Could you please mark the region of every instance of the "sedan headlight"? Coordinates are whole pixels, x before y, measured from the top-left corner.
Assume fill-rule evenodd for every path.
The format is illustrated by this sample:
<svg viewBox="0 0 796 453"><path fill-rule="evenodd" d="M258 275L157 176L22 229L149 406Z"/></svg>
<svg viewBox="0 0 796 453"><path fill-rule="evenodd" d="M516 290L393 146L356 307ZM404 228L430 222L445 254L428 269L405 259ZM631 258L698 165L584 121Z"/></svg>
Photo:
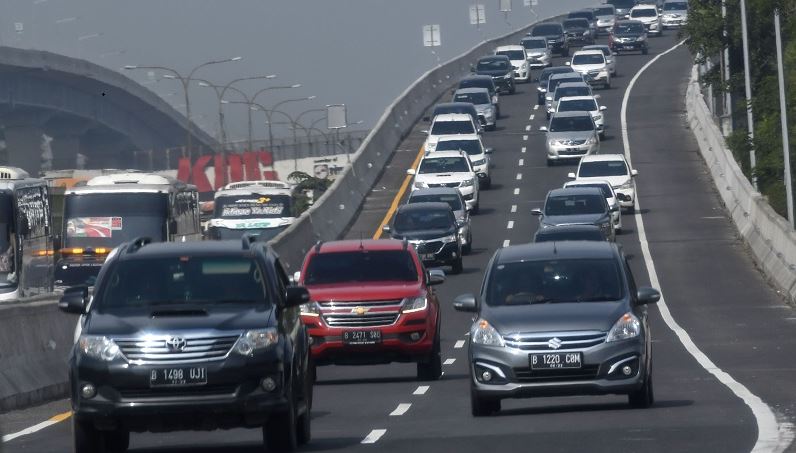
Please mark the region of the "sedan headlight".
<svg viewBox="0 0 796 453"><path fill-rule="evenodd" d="M279 338L278 331L274 328L266 328L264 329L249 330L238 339L233 348L238 354L245 356L251 356L255 353L271 347L277 343Z"/></svg>
<svg viewBox="0 0 796 453"><path fill-rule="evenodd" d="M617 188L622 189L630 189L633 187L633 183L632 179L628 179L625 183L622 184Z"/></svg>
<svg viewBox="0 0 796 453"><path fill-rule="evenodd" d="M300 307L300 314L310 316L320 316L321 313L319 305L315 302L309 302L311 303L302 304Z"/></svg>
<svg viewBox="0 0 796 453"><path fill-rule="evenodd" d="M558 141L553 139L549 139L547 142L548 146L552 147L558 145Z"/></svg>
<svg viewBox="0 0 796 453"><path fill-rule="evenodd" d="M472 165L475 166L480 166L485 164L486 163L486 159L484 158L485 159L480 159L472 161Z"/></svg>
<svg viewBox="0 0 796 453"><path fill-rule="evenodd" d="M479 319L473 326L471 333L472 343L490 346L499 346L501 347L505 345L504 340L497 330L493 327L485 319Z"/></svg>
<svg viewBox="0 0 796 453"><path fill-rule="evenodd" d="M586 143L590 145L596 144L598 141L598 139L594 136L593 136L589 138Z"/></svg>
<svg viewBox="0 0 796 453"><path fill-rule="evenodd" d="M81 353L89 357L107 362L111 362L120 356L121 352L117 344L112 340L104 336L82 335L79 339L78 346Z"/></svg>
<svg viewBox="0 0 796 453"><path fill-rule="evenodd" d="M418 296L420 297L409 298L405 298L402 305L401 309L402 313L411 313L421 311L427 309L427 298L424 296Z"/></svg>
<svg viewBox="0 0 796 453"><path fill-rule="evenodd" d="M641 331L641 324L637 317L631 313L626 313L616 322L610 331L606 339L606 342L612 342L634 338L640 335Z"/></svg>
<svg viewBox="0 0 796 453"><path fill-rule="evenodd" d="M468 179L461 182L460 187L469 187L474 185L474 180L472 179Z"/></svg>
<svg viewBox="0 0 796 453"><path fill-rule="evenodd" d="M593 117L595 121L598 121L602 119L602 115L600 114L598 114Z"/></svg>
<svg viewBox="0 0 796 453"><path fill-rule="evenodd" d="M640 37L636 38L636 41L641 42L645 41L646 40L645 36L639 36Z"/></svg>
<svg viewBox="0 0 796 453"><path fill-rule="evenodd" d="M508 80L512 78L512 73L510 72L508 73L506 73L503 77L504 79Z"/></svg>

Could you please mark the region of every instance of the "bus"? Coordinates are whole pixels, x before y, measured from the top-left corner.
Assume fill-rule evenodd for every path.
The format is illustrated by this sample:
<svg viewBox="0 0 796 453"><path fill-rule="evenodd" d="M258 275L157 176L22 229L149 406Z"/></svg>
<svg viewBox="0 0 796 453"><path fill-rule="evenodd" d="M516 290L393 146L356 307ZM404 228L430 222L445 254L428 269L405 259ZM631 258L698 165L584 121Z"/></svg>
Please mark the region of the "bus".
<svg viewBox="0 0 796 453"><path fill-rule="evenodd" d="M242 181L228 184L216 192L214 198L213 217L209 220L206 235L209 239L240 239L245 232L259 235L260 240L269 241L289 226L296 220L292 199L292 194L289 184L278 181L261 180L263 181Z"/></svg>
<svg viewBox="0 0 796 453"><path fill-rule="evenodd" d="M12 300L53 292L54 256L53 233L48 183L42 179L30 178L29 174L21 169L13 167L0 167L0 301Z"/></svg>
<svg viewBox="0 0 796 453"><path fill-rule="evenodd" d="M65 191L63 203L63 224L61 230L59 255L55 271L55 286L93 285L95 279L108 254L117 246L136 237L147 237L156 242L200 240L202 235L200 226L198 193L197 188L170 177L147 173L125 172L94 177Z"/></svg>

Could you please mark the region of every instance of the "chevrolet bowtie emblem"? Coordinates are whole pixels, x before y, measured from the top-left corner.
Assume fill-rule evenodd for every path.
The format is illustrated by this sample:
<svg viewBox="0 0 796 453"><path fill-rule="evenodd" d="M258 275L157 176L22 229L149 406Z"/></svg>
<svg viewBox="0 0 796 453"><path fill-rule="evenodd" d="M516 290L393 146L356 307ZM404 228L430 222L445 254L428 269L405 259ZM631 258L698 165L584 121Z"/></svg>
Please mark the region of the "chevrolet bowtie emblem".
<svg viewBox="0 0 796 453"><path fill-rule="evenodd" d="M366 314L368 312L368 308L359 306L353 309L352 308L352 313L362 316Z"/></svg>

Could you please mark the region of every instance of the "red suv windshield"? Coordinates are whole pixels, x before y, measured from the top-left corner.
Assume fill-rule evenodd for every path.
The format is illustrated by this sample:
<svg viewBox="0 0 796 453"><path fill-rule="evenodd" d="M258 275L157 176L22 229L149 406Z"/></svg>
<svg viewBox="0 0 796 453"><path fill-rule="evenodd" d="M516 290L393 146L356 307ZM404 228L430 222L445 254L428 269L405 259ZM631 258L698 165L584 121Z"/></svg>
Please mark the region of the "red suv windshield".
<svg viewBox="0 0 796 453"><path fill-rule="evenodd" d="M305 285L315 285L358 282L386 282L390 281L407 282L416 282L418 278L417 268L413 259L407 251L399 250L388 250L384 251L361 251L326 253L314 255L308 264L304 280Z"/></svg>

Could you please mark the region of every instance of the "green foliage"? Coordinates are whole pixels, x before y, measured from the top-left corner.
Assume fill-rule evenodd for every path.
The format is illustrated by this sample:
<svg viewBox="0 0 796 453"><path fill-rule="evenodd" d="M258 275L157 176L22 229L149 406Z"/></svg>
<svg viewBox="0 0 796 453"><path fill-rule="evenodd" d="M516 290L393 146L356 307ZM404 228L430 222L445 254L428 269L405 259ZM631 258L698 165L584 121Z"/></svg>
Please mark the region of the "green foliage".
<svg viewBox="0 0 796 453"><path fill-rule="evenodd" d="M287 181L296 184L292 192L295 215L298 216L309 208L315 200L316 200L326 191L333 181L328 178L318 178L301 171L294 171L287 176ZM312 193L312 197L310 197L309 193Z"/></svg>

